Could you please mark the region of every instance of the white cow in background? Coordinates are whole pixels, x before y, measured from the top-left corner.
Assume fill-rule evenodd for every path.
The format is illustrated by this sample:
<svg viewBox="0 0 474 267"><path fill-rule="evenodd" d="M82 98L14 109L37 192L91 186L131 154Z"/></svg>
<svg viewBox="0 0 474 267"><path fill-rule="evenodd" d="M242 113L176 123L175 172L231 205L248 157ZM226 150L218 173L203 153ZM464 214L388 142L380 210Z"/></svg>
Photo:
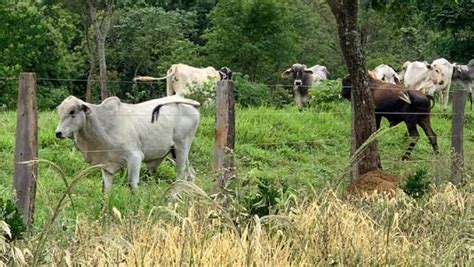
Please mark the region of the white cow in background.
<svg viewBox="0 0 474 267"><path fill-rule="evenodd" d="M415 90L419 90L426 94L432 92L435 85L440 84L440 85L445 82L444 75L442 71L439 67L431 65L425 62L421 62L417 61L413 62L408 61L403 64L399 77L404 80L404 85L410 89Z"/></svg>
<svg viewBox="0 0 474 267"><path fill-rule="evenodd" d="M212 67L201 68L197 68L184 64L178 63L180 64L173 64L168 70L166 76L158 78L147 76L139 76L132 79L135 81L154 81L166 79L167 84L166 89L168 96L174 95L185 96L190 94L193 87L202 85L211 79L216 81L222 78L224 74Z"/></svg>
<svg viewBox="0 0 474 267"><path fill-rule="evenodd" d="M72 138L88 163L102 165L103 191L107 192L111 188L113 175L118 170L123 167L127 167L129 184L132 189L136 189L138 185L141 162L147 163L150 170L154 171L159 164L170 152L175 154L177 179L193 179L192 169L188 160L189 151L199 123L200 115L198 110L199 102L177 96L166 97L137 104L129 104L123 103L116 97L107 98L99 106L85 102L73 96L69 96L58 107L60 121L55 133L58 138Z"/></svg>
<svg viewBox="0 0 474 267"><path fill-rule="evenodd" d="M427 94L433 95L436 91L440 95L440 99L443 109L447 109L449 98L451 83L453 72L453 66L447 59L441 58L433 61L431 64L434 68L438 68L442 71L443 75L442 77L443 81L442 83L435 84L432 89Z"/></svg>
<svg viewBox="0 0 474 267"><path fill-rule="evenodd" d="M375 73L375 78L382 81L393 84L400 84L400 79L397 72L391 67L390 66L385 64L382 64L378 66L373 70Z"/></svg>
<svg viewBox="0 0 474 267"><path fill-rule="evenodd" d="M471 112L473 109L473 94L474 72L474 59L471 59L467 65L463 65L453 64L453 74L452 79L457 81L462 85L463 89L467 91L469 95L470 105Z"/></svg>

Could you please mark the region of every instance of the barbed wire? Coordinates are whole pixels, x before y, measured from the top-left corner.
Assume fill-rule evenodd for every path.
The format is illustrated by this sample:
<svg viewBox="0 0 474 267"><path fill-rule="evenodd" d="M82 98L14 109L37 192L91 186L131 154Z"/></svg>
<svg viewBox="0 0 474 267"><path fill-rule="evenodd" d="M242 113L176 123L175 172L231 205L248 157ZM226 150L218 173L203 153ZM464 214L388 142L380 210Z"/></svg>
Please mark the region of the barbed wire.
<svg viewBox="0 0 474 267"><path fill-rule="evenodd" d="M85 79L65 78L43 78L39 77L35 80L42 81L52 81L75 82L92 82L97 83L101 80L93 79L89 80ZM137 81L129 80L131 81L117 80L107 80L107 83L113 83L136 84L163 84L166 82L162 80L158 81ZM408 88L407 87L403 88L382 88L375 86L369 86L368 88L375 90L379 90L402 91L420 91L420 90ZM258 83L261 85L268 87L284 87L293 88L295 85L287 84L270 84ZM11 81L17 81L20 79L16 77L0 77L0 80ZM470 90L464 89L456 89L449 92L453 95L455 91L464 91L471 92ZM173 84L188 84L193 85L192 83L186 82L178 82L174 81ZM340 86L341 89L344 88L352 89L352 86ZM308 88L313 88L317 89L319 86L312 86ZM239 83L234 81L237 85Z"/></svg>
<svg viewBox="0 0 474 267"><path fill-rule="evenodd" d="M297 115L303 117L308 116L312 117L316 115L349 115L353 114L349 111L340 111L334 112L313 110L309 109L315 113L295 112L280 112L280 111L276 114L263 114L257 111L254 112L244 111L245 114L258 114L262 116L262 117L266 116L270 117L280 115ZM377 115L447 115L451 116L454 115L458 115L458 113L452 112L379 112L375 111L374 114ZM100 114L100 117L151 117L151 111L150 114L145 113L119 114ZM189 114L175 113L160 113L160 116L189 116ZM11 117L11 115L5 114L9 112L8 110L2 111L0 109L0 116ZM468 116L474 113L474 111L468 111L463 113ZM63 117L72 117L77 115L67 115ZM16 112L14 109L10 112ZM93 116L91 115L85 115L88 116Z"/></svg>

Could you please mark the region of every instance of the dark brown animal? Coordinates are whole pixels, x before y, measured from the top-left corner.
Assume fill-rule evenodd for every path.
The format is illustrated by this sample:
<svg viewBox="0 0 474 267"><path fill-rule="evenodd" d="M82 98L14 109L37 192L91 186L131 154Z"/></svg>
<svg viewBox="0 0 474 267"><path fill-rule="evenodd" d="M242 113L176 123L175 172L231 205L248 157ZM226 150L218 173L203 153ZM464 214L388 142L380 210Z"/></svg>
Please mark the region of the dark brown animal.
<svg viewBox="0 0 474 267"><path fill-rule="evenodd" d="M430 111L434 102L433 97L426 95L419 91L409 90L401 85L386 83L380 80L375 79L369 74L369 83L374 101L375 108L376 126L379 130L382 117L385 117L389 122L391 128L401 122L405 122L407 129L412 140L407 149L402 156L402 160L406 160L410 158L411 153L414 148L419 137L417 126L418 125L423 129L429 140L433 148L434 154L438 153L437 137L431 126L430 117ZM342 80L342 88L341 95L350 101L351 97L351 83L348 76Z"/></svg>

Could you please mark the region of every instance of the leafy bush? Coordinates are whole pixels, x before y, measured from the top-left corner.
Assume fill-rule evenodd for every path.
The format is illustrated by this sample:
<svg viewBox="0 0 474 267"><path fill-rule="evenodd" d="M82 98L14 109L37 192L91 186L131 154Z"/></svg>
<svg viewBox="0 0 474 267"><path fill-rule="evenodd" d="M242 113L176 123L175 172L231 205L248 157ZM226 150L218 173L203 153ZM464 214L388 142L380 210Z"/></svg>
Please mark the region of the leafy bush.
<svg viewBox="0 0 474 267"><path fill-rule="evenodd" d="M427 175L427 173L426 169L418 169L414 174L407 177L403 186L402 187L403 191L410 196L417 199L421 198L426 195L429 191L430 181Z"/></svg>
<svg viewBox="0 0 474 267"><path fill-rule="evenodd" d="M309 92L310 96L310 103L309 101L310 106L318 106L322 104L327 103L334 102L339 100L339 96L341 89L341 80L324 80L320 81L320 84L314 87L310 88Z"/></svg>
<svg viewBox="0 0 474 267"><path fill-rule="evenodd" d="M216 92L217 88L216 85L216 81L212 80L208 80L207 82L201 85L198 85L194 83L193 84L189 89L190 93L184 97L189 98L198 101L202 105L206 106L210 106L215 102L216 96Z"/></svg>
<svg viewBox="0 0 474 267"><path fill-rule="evenodd" d="M46 87L40 86L38 89L38 102L37 104L39 109L55 109L69 94L69 92L67 88L63 87Z"/></svg>
<svg viewBox="0 0 474 267"><path fill-rule="evenodd" d="M253 82L249 81L249 77L247 75L243 75L239 73L234 74L235 80L235 92L236 102L240 104L240 105L244 107L255 106L259 106L266 105L270 104L270 92L267 86L261 83Z"/></svg>
<svg viewBox="0 0 474 267"><path fill-rule="evenodd" d="M16 207L13 202L9 199L6 200L0 197L0 219L6 222L10 226L11 236L11 240L17 239L21 237L23 232L26 231L26 226L23 222L22 216L20 212Z"/></svg>

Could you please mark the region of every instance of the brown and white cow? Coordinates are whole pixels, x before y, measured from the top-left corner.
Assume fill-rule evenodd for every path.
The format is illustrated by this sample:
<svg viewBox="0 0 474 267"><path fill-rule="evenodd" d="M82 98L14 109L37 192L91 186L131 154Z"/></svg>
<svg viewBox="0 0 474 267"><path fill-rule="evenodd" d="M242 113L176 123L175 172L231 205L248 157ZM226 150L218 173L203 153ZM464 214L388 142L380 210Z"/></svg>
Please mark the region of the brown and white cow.
<svg viewBox="0 0 474 267"><path fill-rule="evenodd" d="M286 78L291 75L293 79L293 91L296 105L301 108L308 102L309 98L308 91L310 87L314 85L318 85L321 80L326 80L330 74L325 66L320 65L316 65L310 68L307 68L306 65L295 63L292 67L284 71L281 75L282 78Z"/></svg>

